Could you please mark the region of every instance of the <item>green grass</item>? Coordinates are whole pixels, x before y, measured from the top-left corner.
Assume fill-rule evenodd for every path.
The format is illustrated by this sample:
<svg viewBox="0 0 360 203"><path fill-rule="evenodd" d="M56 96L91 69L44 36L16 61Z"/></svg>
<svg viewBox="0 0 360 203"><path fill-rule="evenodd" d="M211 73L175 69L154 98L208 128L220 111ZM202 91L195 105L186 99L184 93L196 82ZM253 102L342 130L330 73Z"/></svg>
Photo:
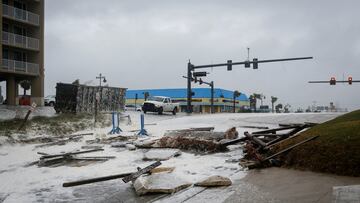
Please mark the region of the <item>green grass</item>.
<svg viewBox="0 0 360 203"><path fill-rule="evenodd" d="M273 152L276 152L292 145L312 136L319 135L318 138L293 149L288 154L281 157L284 162L285 166L290 167L321 172L331 173L339 175L360 176L360 110L357 110L316 126L302 133L298 136L294 138L278 144L277 146L273 148Z"/></svg>
<svg viewBox="0 0 360 203"><path fill-rule="evenodd" d="M23 122L23 119L16 119L4 121L0 122L0 136L9 136L14 133L18 133L25 134L30 131L34 131L38 134L59 135L64 135L72 133L77 131L84 130L88 129L93 127L93 116L89 114L59 114L58 116L52 117L35 117L30 120L28 120L24 128L19 132L18 129ZM99 127L110 126L110 121L107 115L100 114L99 113L98 119L98 123Z"/></svg>

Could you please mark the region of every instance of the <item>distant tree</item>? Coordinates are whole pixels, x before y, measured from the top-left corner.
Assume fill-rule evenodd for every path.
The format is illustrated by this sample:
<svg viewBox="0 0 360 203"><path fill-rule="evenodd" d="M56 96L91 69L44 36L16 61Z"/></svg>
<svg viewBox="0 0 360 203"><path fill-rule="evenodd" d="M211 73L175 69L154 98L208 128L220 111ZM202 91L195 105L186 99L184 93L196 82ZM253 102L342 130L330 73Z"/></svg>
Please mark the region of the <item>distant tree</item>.
<svg viewBox="0 0 360 203"><path fill-rule="evenodd" d="M28 80L24 80L19 83L20 85L24 90L24 97L26 95L26 91L30 89L31 87L31 82Z"/></svg>
<svg viewBox="0 0 360 203"><path fill-rule="evenodd" d="M277 113L280 113L280 111L283 107L284 106L280 103L281 104L277 104L275 107Z"/></svg>
<svg viewBox="0 0 360 203"><path fill-rule="evenodd" d="M271 96L272 109L272 113L274 113L274 103L279 99L277 97Z"/></svg>

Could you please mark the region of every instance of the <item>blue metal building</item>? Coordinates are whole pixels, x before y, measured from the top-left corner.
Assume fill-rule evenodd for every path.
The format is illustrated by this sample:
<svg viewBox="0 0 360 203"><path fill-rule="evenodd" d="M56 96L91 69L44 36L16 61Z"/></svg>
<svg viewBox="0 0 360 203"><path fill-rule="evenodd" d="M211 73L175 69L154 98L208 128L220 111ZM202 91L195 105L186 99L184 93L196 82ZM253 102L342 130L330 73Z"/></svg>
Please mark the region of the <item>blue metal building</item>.
<svg viewBox="0 0 360 203"><path fill-rule="evenodd" d="M187 88L176 88L174 89L151 89L131 90L127 90L126 95L126 105L141 105L144 101L146 91L150 96L164 96L172 98L173 101L180 103L180 111L184 112L186 111L187 95ZM210 113L210 108L211 88L191 88L194 93L192 99L192 103L194 112ZM214 88L214 100L215 112L232 112L234 102L233 97L234 91L227 90L218 88ZM239 97L235 98L235 107L237 111L243 108L249 108L249 100L246 94L242 93Z"/></svg>

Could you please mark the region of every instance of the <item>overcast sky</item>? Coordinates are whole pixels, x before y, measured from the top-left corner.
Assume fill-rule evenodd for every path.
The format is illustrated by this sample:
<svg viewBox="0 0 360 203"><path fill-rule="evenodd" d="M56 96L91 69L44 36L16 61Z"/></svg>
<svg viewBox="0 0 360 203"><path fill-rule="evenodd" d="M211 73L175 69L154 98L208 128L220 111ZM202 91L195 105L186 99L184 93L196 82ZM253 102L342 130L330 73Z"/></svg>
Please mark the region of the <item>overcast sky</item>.
<svg viewBox="0 0 360 203"><path fill-rule="evenodd" d="M216 88L235 90L248 94L261 93L268 97L264 103L270 103L270 96L277 96L282 104L289 103L294 109L311 105L315 102L319 105L328 105L331 101L342 107L360 108L360 83L349 85L307 84L311 80L329 80L332 75L341 80L351 75L354 80L360 80L360 22L360 1L297 1L245 1L235 0L223 1L165 0L161 1L81 0L46 0L45 35L45 94L54 94L57 82L71 82L79 78L81 83L93 80L93 84L98 84L94 77L103 72L110 86L118 86L132 89L155 88L186 88L186 81L181 76L186 74L187 63L189 59L196 65L225 62L230 59L234 61L244 61L247 57L246 47L250 47L250 58L270 59L294 57L313 56L313 60L260 64L258 70L246 69L242 66L234 66L231 73L224 68L207 69L210 74L205 80L215 82Z"/></svg>

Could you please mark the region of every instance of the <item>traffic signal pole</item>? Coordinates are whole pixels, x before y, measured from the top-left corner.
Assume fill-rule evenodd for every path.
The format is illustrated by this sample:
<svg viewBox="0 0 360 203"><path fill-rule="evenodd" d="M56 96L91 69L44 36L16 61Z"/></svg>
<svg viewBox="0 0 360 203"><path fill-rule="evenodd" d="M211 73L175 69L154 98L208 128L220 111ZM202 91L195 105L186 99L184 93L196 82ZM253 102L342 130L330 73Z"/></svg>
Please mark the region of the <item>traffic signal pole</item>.
<svg viewBox="0 0 360 203"><path fill-rule="evenodd" d="M228 70L232 70L232 65L245 65L246 68L251 66L249 65L253 63L253 68L256 69L258 68L258 64L261 63L279 62L284 61L304 60L309 59L313 59L313 57L299 57L297 58L291 58L277 59L263 60L259 60L256 58L253 59L253 61L235 62L230 61L232 60L228 60L227 63L214 64L204 65L200 65L196 66L194 65L189 61L187 65L187 113L192 113L193 111L191 103L192 101L192 92L191 88L192 76L192 71L194 71L197 69L210 68L217 67L221 67L223 66L228 67ZM212 84L212 89L213 87L213 82ZM212 100L212 105L213 103L213 98ZM212 108L212 113L213 111L213 106ZM213 90L212 93L213 95Z"/></svg>
<svg viewBox="0 0 360 203"><path fill-rule="evenodd" d="M191 106L192 99L192 95L191 80L192 76L191 73L192 69L192 65L189 60L187 70L187 113L192 113L192 104Z"/></svg>

